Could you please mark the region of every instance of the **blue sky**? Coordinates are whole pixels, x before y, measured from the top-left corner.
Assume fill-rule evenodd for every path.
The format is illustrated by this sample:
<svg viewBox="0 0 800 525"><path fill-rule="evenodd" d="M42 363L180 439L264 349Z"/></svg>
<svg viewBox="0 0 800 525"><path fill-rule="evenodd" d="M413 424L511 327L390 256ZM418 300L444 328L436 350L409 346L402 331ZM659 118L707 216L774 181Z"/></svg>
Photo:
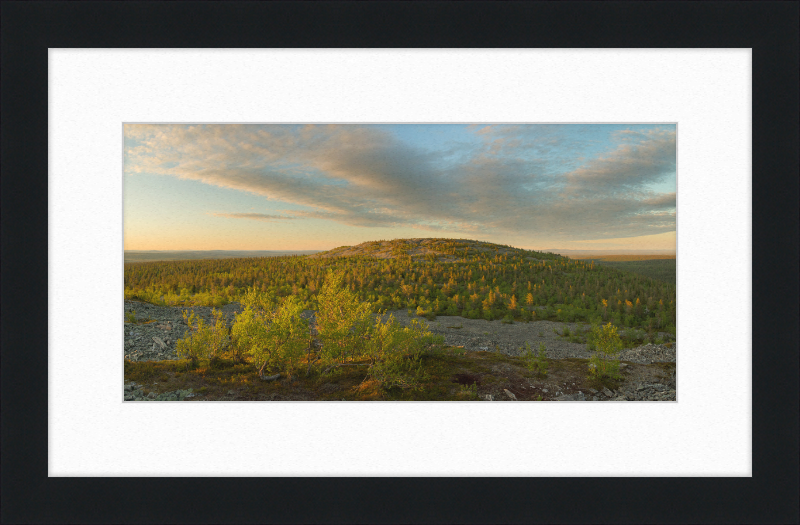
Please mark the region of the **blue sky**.
<svg viewBox="0 0 800 525"><path fill-rule="evenodd" d="M124 221L126 249L179 250L241 249L286 250L328 249L372 240L414 237L470 238L533 249L675 249L676 125L608 125L586 124L514 125L475 124L277 125L169 125L127 124L124 129Z"/></svg>

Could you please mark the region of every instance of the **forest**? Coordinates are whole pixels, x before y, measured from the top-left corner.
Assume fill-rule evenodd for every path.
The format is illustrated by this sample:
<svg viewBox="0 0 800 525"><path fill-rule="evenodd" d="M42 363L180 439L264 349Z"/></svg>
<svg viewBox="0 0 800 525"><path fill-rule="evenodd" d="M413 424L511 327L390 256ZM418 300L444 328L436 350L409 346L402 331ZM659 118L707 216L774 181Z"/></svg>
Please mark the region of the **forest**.
<svg viewBox="0 0 800 525"><path fill-rule="evenodd" d="M408 308L431 320L438 314L514 322L548 319L567 322L609 322L617 326L660 330L675 333L676 311L676 285L588 260L575 260L558 255L485 242L445 239L402 239L376 241L305 256L296 256L126 263L124 269L125 298L166 306L217 306L241 301L251 290L279 298L293 296L304 309L317 310L319 293L328 275L340 275L343 284L375 312Z"/></svg>

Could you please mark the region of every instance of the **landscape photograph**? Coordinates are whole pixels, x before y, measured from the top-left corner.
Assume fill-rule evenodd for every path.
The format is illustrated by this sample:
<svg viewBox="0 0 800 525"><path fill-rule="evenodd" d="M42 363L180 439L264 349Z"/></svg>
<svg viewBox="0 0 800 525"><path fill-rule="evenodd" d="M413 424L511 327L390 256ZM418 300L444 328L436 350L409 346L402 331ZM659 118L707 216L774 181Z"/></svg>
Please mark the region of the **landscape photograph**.
<svg viewBox="0 0 800 525"><path fill-rule="evenodd" d="M334 401L515 401L632 402L677 401L676 196L677 125L669 123L560 124L123 124L124 339L122 343L123 401Z"/></svg>

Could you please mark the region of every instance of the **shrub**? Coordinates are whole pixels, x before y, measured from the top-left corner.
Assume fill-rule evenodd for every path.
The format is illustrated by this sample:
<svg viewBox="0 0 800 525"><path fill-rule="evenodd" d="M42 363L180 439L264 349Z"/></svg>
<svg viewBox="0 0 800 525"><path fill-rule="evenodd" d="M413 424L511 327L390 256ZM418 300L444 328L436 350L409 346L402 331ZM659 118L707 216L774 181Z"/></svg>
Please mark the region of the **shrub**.
<svg viewBox="0 0 800 525"><path fill-rule="evenodd" d="M617 379L621 378L619 371L619 359L610 359L614 356L622 349L623 345L616 328L609 323L602 326L593 326L591 336L593 343L599 352L589 359L589 372L590 376L598 379L608 378Z"/></svg>
<svg viewBox="0 0 800 525"><path fill-rule="evenodd" d="M343 285L343 275L330 273L318 295L319 308L316 317L318 335L322 346L320 356L325 363L343 363L350 359L358 357L364 353L372 323L371 304L367 302L361 303L356 294Z"/></svg>
<svg viewBox="0 0 800 525"><path fill-rule="evenodd" d="M177 341L176 348L178 356L190 359L193 366L196 366L199 358L214 359L220 355L229 341L227 325L220 310L213 309L214 325L207 325L204 320L193 312L183 311L184 322L190 328L185 331L184 338Z"/></svg>
<svg viewBox="0 0 800 525"><path fill-rule="evenodd" d="M427 310L422 307L423 306L418 306L416 313L417 316L423 317L431 321L432 321L436 319L436 313L432 310Z"/></svg>
<svg viewBox="0 0 800 525"><path fill-rule="evenodd" d="M460 385L457 395L458 398L464 400L478 400L479 398L477 390L477 384L473 383L472 385Z"/></svg>
<svg viewBox="0 0 800 525"><path fill-rule="evenodd" d="M513 318L511 315L507 315L502 319L502 323L507 324L513 324Z"/></svg>
<svg viewBox="0 0 800 525"><path fill-rule="evenodd" d="M377 320L371 331L371 336L368 342L366 355L371 360L366 379L376 380L385 390L396 386L403 389L419 389L429 376L422 365L422 357L431 350L431 346L442 345L444 338L440 336L435 336L421 323L415 319L409 327L401 327L392 316L385 322Z"/></svg>
<svg viewBox="0 0 800 525"><path fill-rule="evenodd" d="M540 376L546 376L547 374L548 363L546 355L546 348L544 344L540 344L538 355L534 353L530 347L529 343L525 342L525 346L526 350L523 355L523 357L526 367L533 372Z"/></svg>
<svg viewBox="0 0 800 525"><path fill-rule="evenodd" d="M251 355L260 375L263 376L266 369L278 369L290 375L301 359L310 339L308 321L300 316L304 306L296 296L290 295L276 303L273 296L260 293L253 289L242 298L242 303L245 308L236 318L232 331L236 344L237 351Z"/></svg>

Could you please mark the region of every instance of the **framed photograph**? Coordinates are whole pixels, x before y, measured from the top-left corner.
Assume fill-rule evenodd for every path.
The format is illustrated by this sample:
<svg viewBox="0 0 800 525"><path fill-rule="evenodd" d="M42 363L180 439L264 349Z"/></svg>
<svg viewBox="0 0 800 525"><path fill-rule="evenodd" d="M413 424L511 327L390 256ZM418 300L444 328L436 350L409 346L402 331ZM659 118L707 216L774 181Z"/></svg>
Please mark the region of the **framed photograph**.
<svg viewBox="0 0 800 525"><path fill-rule="evenodd" d="M149 124L125 123L124 128L124 401L676 401L676 124Z"/></svg>
<svg viewBox="0 0 800 525"><path fill-rule="evenodd" d="M282 3L86 4L82 3L3 4L3 101L3 139L3 520L9 522L331 522L797 521L797 179L797 72L798 8L794 4ZM192 333L213 338L217 324L211 309L250 300L252 320L263 292L308 338L323 325L299 322L304 311L325 312L314 283L338 304L374 304L459 334L444 321L459 318L504 328L561 322L543 338L545 354L512 355L515 344L490 335L419 334L419 340L458 352L491 355L499 369L519 363L519 385L493 370L448 371L444 396L473 402L425 402L412 396L415 369L382 354L350 379L387 402L320 400L342 390L330 379L302 386L312 368L357 368L361 355L327 355L337 339L271 361L267 323L248 323L243 306L219 336L242 343L242 364L230 346L192 345ZM682 351L673 370L629 393L619 385L565 385L551 396L542 374L562 374L548 345L589 345L580 315L623 329L621 353L677 338ZM667 297L628 289L654 280L646 276L597 301L574 298L570 273L622 271L592 252L586 260L554 252L674 232L674 320ZM328 282L292 268L296 281L276 281L267 265L248 284L239 256L204 263L132 262L157 250L290 250L305 267L341 264L353 248L363 270ZM464 292L448 295L438 275L462 258L475 279L452 280L481 299L465 312ZM673 390L675 401L536 403L536 398L663 396ZM398 283L367 282L366 262L404 266ZM154 308L208 308L209 319L166 318ZM541 297L518 275L532 271L563 272L545 278ZM294 403L288 378L317 397ZM373 345L378 332L368 332L345 350ZM465 250L492 250L492 258L469 260ZM518 279L495 275L510 260ZM507 352L476 348L493 339ZM589 372L589 355L570 356ZM182 402L138 402L166 395ZM639 371L653 364L620 359ZM485 396L525 402L490 403ZM500 154L515 146L525 154ZM151 498L167 490L176 498Z"/></svg>

